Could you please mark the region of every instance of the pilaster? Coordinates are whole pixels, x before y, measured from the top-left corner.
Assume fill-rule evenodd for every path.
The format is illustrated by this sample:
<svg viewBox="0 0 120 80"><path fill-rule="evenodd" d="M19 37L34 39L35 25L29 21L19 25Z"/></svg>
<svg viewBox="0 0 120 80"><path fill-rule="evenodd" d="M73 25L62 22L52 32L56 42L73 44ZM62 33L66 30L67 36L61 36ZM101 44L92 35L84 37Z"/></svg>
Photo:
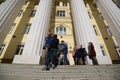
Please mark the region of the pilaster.
<svg viewBox="0 0 120 80"><path fill-rule="evenodd" d="M18 13L25 2L27 0L5 0L5 2L3 2L0 6L0 44L3 43L4 40L6 36L10 30L10 27L13 22L15 19Z"/></svg>
<svg viewBox="0 0 120 80"><path fill-rule="evenodd" d="M39 64L40 60L41 55L42 57L43 51L43 46L45 39L47 32L48 34L48 29L49 25L51 12L52 4L52 0L40 0L40 2L38 6L38 8L36 14L34 18L34 20L31 26L30 32L29 32L27 41L26 41L24 49L22 55L16 55L13 63L17 63L30 64Z"/></svg>

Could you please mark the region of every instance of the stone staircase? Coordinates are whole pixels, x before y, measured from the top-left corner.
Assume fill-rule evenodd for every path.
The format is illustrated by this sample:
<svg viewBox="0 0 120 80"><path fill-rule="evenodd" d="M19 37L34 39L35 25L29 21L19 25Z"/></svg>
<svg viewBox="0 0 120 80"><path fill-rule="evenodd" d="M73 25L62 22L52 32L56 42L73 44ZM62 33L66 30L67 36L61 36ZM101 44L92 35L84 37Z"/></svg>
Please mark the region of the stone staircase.
<svg viewBox="0 0 120 80"><path fill-rule="evenodd" d="M120 64L112 65L98 65L100 66L86 65L70 66L66 65L62 66L59 65L56 69L50 69L50 71L42 71L43 65L35 65L19 64L0 64L0 80L120 80Z"/></svg>

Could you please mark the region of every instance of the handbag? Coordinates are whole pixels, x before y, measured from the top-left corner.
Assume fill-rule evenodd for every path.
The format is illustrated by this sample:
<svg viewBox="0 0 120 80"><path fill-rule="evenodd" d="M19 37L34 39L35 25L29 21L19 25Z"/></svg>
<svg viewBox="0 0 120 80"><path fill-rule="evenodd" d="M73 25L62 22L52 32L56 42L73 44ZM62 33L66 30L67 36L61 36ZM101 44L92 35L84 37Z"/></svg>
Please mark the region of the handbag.
<svg viewBox="0 0 120 80"><path fill-rule="evenodd" d="M91 54L87 55L89 56L89 59L93 59L92 58Z"/></svg>

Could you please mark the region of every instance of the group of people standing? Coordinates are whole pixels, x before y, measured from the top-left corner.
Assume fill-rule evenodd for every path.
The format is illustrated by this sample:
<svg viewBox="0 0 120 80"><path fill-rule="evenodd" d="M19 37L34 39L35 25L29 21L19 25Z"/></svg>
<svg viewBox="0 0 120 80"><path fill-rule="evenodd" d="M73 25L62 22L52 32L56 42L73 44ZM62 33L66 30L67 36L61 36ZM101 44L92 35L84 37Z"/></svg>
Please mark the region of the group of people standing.
<svg viewBox="0 0 120 80"><path fill-rule="evenodd" d="M67 56L68 51L68 47L66 43L62 40L60 44L59 43L59 39L58 39L56 34L54 35L53 36L50 32L48 35L49 36L45 38L45 44L43 48L43 49L47 48L48 52L45 62L45 68L44 66L43 70L49 70L51 66L52 67L53 67L54 70L57 66L59 64L63 65L64 64L69 65L69 62ZM61 58L59 58L62 53L63 57Z"/></svg>
<svg viewBox="0 0 120 80"><path fill-rule="evenodd" d="M44 66L43 70L49 70L51 66L54 70L56 68L58 64L63 65L69 65L69 62L67 56L68 52L68 48L67 43L62 40L60 44L59 43L59 39L58 39L56 34L54 35L52 35L49 31L48 37L45 38L45 44L43 48L44 49L48 48L46 49L48 50L47 53L48 51L47 56L45 62L45 68ZM88 45L88 54L85 49L85 47L84 49L82 45L80 45L80 48L76 49L76 47L73 51L73 58L76 65L80 65L81 64L85 65L86 63L85 64L86 60L86 56L90 56L88 57L92 60L93 64L94 65L98 65L98 63L96 57L96 53L94 49L93 43L91 42L89 42Z"/></svg>
<svg viewBox="0 0 120 80"><path fill-rule="evenodd" d="M84 50L86 49L82 47L84 46L80 45L80 48L76 49L75 47L73 51L73 56L75 64L78 65L83 64L83 65L87 64L85 63L87 58L85 57L89 56L89 57L92 61L93 65L98 65L98 63L96 57L96 53L92 42L89 42L88 45L88 54L86 50Z"/></svg>

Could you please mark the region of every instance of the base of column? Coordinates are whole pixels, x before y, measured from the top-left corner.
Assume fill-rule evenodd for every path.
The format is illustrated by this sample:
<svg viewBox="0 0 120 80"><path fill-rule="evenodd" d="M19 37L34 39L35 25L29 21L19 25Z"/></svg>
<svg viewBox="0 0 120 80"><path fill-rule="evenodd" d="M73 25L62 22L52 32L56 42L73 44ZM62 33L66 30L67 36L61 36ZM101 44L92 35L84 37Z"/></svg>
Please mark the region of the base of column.
<svg viewBox="0 0 120 80"><path fill-rule="evenodd" d="M95 57L97 58L99 64L112 64L111 58L108 56L99 56Z"/></svg>
<svg viewBox="0 0 120 80"><path fill-rule="evenodd" d="M40 64L40 56L36 56L28 55L15 55L13 62L13 63L22 64Z"/></svg>
<svg viewBox="0 0 120 80"><path fill-rule="evenodd" d="M72 56L72 54L69 54L67 55L70 65L75 65L74 60Z"/></svg>
<svg viewBox="0 0 120 80"><path fill-rule="evenodd" d="M99 65L106 64L112 64L112 62L109 56L97 56L96 58L98 62ZM87 60L86 64L93 65L92 60L88 58L90 57L87 56Z"/></svg>

